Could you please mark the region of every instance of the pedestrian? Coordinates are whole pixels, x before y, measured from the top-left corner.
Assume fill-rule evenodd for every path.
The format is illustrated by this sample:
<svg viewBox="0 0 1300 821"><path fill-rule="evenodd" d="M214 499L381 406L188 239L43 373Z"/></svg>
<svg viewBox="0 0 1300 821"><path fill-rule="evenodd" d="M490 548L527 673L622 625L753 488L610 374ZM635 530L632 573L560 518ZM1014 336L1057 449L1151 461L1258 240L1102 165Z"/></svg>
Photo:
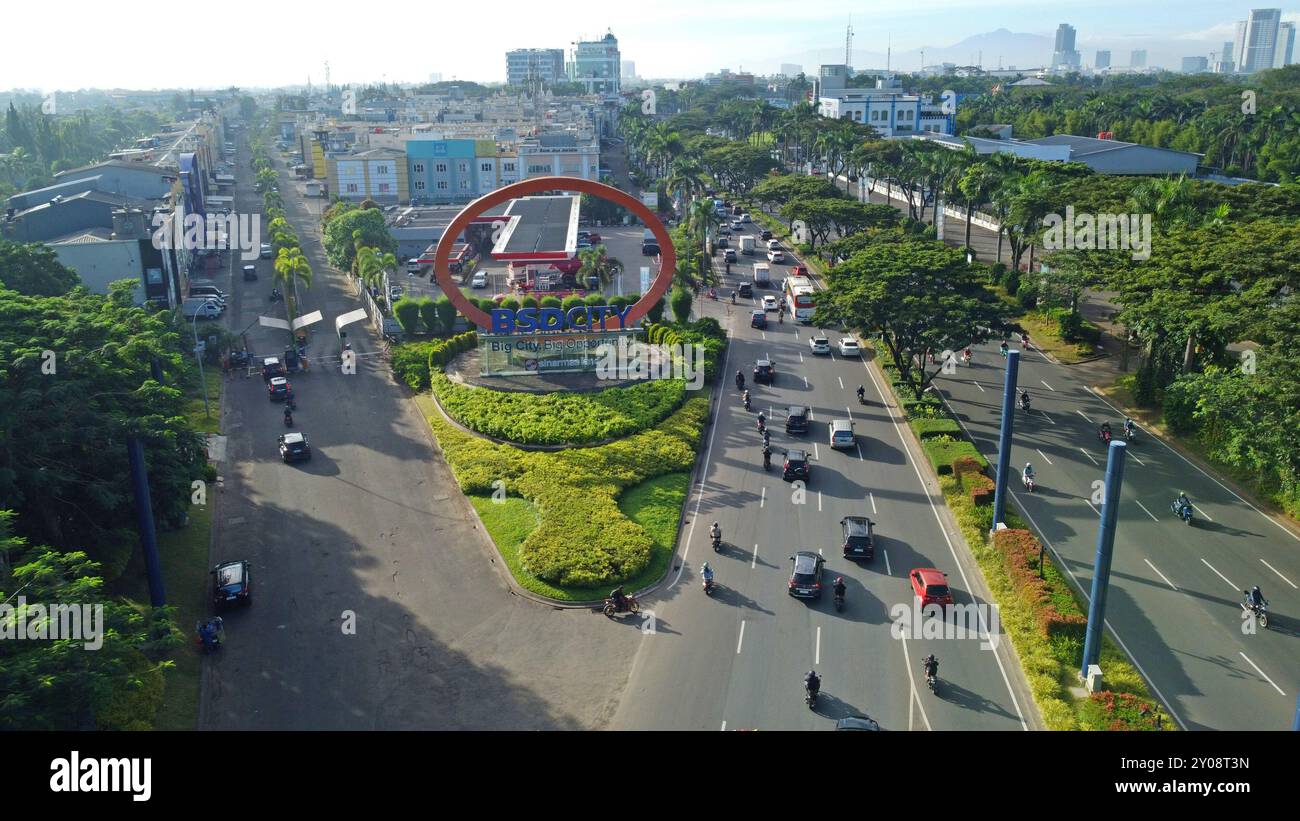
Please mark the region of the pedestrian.
<svg viewBox="0 0 1300 821"><path fill-rule="evenodd" d="M223 355L222 360L222 366L224 378L229 381L231 375L230 368L230 361L228 356Z"/></svg>

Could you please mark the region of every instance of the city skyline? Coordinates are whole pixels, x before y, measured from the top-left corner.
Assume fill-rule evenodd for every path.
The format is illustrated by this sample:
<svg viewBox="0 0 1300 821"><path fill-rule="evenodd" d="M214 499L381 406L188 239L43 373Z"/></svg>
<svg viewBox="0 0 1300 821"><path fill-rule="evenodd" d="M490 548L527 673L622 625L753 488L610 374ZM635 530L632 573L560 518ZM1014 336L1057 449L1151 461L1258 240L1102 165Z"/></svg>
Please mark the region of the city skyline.
<svg viewBox="0 0 1300 821"><path fill-rule="evenodd" d="M694 78L724 68L776 75L783 63L809 66L843 61L845 28L852 13L856 22L853 58L859 68L883 67L888 59L894 71L920 70L920 52L928 52L925 62L976 63L980 54L935 58L968 40L999 34L1034 38L1024 54L982 53L983 66L1010 65L1027 68L1051 65L1055 37L1062 23L1071 26L1072 51L1149 52L1148 65L1177 71L1184 57L1206 55L1237 38L1237 21L1251 18L1253 2L1222 4L1196 0L1181 4L1176 20L1161 11L1108 1L1088 7L1044 9L1018 0L989 4L968 0L950 0L902 9L884 2L854 3L832 0L792 16L787 6L761 0L738 16L729 13L732 4L702 6L677 0L665 0L653 14L618 8L579 24L551 18L530 19L527 3L505 0L497 22L481 39L458 40L433 49L394 49L388 54L341 44L328 15L304 16L286 8L272 9L234 0L231 18L255 20L260 28L295 32L293 49L258 49L255 60L235 45L235 59L228 61L195 60L187 68L161 73L159 61L119 59L88 69L71 60L48 61L37 38L18 38L0 57L0 74L10 88L47 91L98 88L146 89L247 87L254 88L325 84L325 63L329 61L332 84L421 83L432 75L485 83L501 83L505 53L519 49L554 48L570 53L576 41L598 39L609 29L619 38L622 59L636 62L639 76L650 78ZM75 9L89 4L76 0L58 32L65 52L94 54L119 27L127 40L156 39L181 30L165 18L128 21L75 14ZM16 7L6 13L15 30L38 31L45 24L40 9ZM725 18L735 37L719 45L708 21ZM1300 12L1282 8L1281 22L1300 22ZM1099 28L1088 25L1088 19L1122 20ZM1124 12L1110 17L1095 12L1109 8Z"/></svg>

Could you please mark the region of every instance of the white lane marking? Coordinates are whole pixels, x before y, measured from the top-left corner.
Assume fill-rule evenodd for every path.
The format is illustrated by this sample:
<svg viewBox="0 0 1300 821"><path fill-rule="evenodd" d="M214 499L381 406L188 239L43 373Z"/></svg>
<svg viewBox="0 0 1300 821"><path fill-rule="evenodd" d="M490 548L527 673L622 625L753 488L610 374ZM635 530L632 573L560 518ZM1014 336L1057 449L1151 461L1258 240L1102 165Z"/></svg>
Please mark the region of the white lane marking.
<svg viewBox="0 0 1300 821"><path fill-rule="evenodd" d="M765 331L762 331L760 332L764 341L766 341L766 335Z"/></svg>
<svg viewBox="0 0 1300 821"><path fill-rule="evenodd" d="M799 360L801 364L803 363L803 359L802 354L803 353L799 352L798 353Z"/></svg>
<svg viewBox="0 0 1300 821"><path fill-rule="evenodd" d="M1144 562L1163 580L1174 590L1177 591L1178 589L1175 585L1148 560L1144 558Z"/></svg>
<svg viewBox="0 0 1300 821"><path fill-rule="evenodd" d="M1207 520L1212 522L1214 521L1197 506L1194 504L1191 506L1202 515Z"/></svg>
<svg viewBox="0 0 1300 821"><path fill-rule="evenodd" d="M821 628L819 625L816 629L815 646L815 657L814 666L820 666L820 650Z"/></svg>
<svg viewBox="0 0 1300 821"><path fill-rule="evenodd" d="M858 456L860 460L864 460L862 452L860 443L857 443L855 446L857 449Z"/></svg>
<svg viewBox="0 0 1300 821"><path fill-rule="evenodd" d="M1038 454L1042 457L1044 461L1046 461L1049 466L1053 464L1049 458L1039 449L1035 449Z"/></svg>
<svg viewBox="0 0 1300 821"><path fill-rule="evenodd" d="M1265 560L1261 558L1260 561L1273 572L1281 578L1281 579L1294 588L1298 587L1289 579Z"/></svg>
<svg viewBox="0 0 1300 821"><path fill-rule="evenodd" d="M765 503L765 486L761 488L760 507L763 507Z"/></svg>
<svg viewBox="0 0 1300 821"><path fill-rule="evenodd" d="M1225 491L1296 540L1300 542L1300 533L1293 531L1274 518L1265 514L1248 501L1236 493L1215 477L1190 460L1160 437L1152 435L1151 438L1158 442L1200 473L1221 487ZM1118 413L1122 412L1089 386L1088 390L1100 401Z"/></svg>
<svg viewBox="0 0 1300 821"><path fill-rule="evenodd" d="M1266 675L1262 671L1259 667L1244 654L1244 652L1239 651L1239 653L1263 679L1269 683L1281 695L1285 696L1286 694L1283 690Z"/></svg>
<svg viewBox="0 0 1300 821"><path fill-rule="evenodd" d="M1039 413L1041 413L1051 424L1055 425L1056 424L1053 418L1045 412L1040 410Z"/></svg>
<svg viewBox="0 0 1300 821"><path fill-rule="evenodd" d="M1135 499L1135 503L1154 521L1158 522L1160 520L1155 516L1139 501Z"/></svg>
<svg viewBox="0 0 1300 821"><path fill-rule="evenodd" d="M1084 500L1088 505L1098 517L1100 517L1100 513L1096 507L1092 504L1090 500Z"/></svg>
<svg viewBox="0 0 1300 821"><path fill-rule="evenodd" d="M870 491L868 495L871 503L873 514L877 514L878 513L875 501L874 500L874 494Z"/></svg>
<svg viewBox="0 0 1300 821"><path fill-rule="evenodd" d="M819 460L819 452L818 443L814 443L814 456L815 460ZM810 416L811 418L811 413Z"/></svg>
<svg viewBox="0 0 1300 821"><path fill-rule="evenodd" d="M1201 558L1202 563L1217 575L1235 591L1238 589L1236 585L1229 580L1208 562L1203 558Z"/></svg>
<svg viewBox="0 0 1300 821"><path fill-rule="evenodd" d="M670 589L680 580L686 565L685 559L688 554L695 524L699 517L699 511L704 490L707 483L707 478L714 438L719 425L713 424L710 430L704 465L697 491L697 497L691 523L686 535L685 547L682 553L682 562L676 575L666 589ZM729 373L729 358L732 346L728 344L724 359L723 373ZM731 337L730 328L727 337Z"/></svg>
<svg viewBox="0 0 1300 821"><path fill-rule="evenodd" d="M1049 384L1044 381L1040 379L1040 383L1044 385L1046 387L1051 391L1055 392L1055 389L1050 386Z"/></svg>
<svg viewBox="0 0 1300 821"><path fill-rule="evenodd" d="M754 547L753 557L751 561L751 569L756 568L756 563L758 552L758 544L756 543Z"/></svg>
<svg viewBox="0 0 1300 821"><path fill-rule="evenodd" d="M844 391L844 384L841 377L837 377L837 380L839 384L840 389Z"/></svg>
<svg viewBox="0 0 1300 821"><path fill-rule="evenodd" d="M1085 448L1079 447L1080 451L1084 453L1084 455L1092 461L1094 465L1098 464L1096 460L1091 456Z"/></svg>
<svg viewBox="0 0 1300 821"><path fill-rule="evenodd" d="M1137 461L1139 465L1145 466L1145 463L1141 461L1139 457L1130 450L1126 451L1127 455Z"/></svg>
<svg viewBox="0 0 1300 821"><path fill-rule="evenodd" d="M806 376L804 376L803 379L805 384L805 388L808 388L809 386L808 380Z"/></svg>
<svg viewBox="0 0 1300 821"><path fill-rule="evenodd" d="M818 496L818 511L821 512L822 510L822 493L819 489Z"/></svg>
<svg viewBox="0 0 1300 821"><path fill-rule="evenodd" d="M738 640L736 653L740 654L743 643L743 638L745 627L746 622L742 618Z"/></svg>
<svg viewBox="0 0 1300 821"><path fill-rule="evenodd" d="M978 381L974 380L972 380L974 385L982 391L980 392L985 392L985 389L980 385Z"/></svg>
<svg viewBox="0 0 1300 821"><path fill-rule="evenodd" d="M853 418L853 413L851 407L846 406L846 412L848 417L852 422Z"/></svg>
<svg viewBox="0 0 1300 821"><path fill-rule="evenodd" d="M888 576L892 576L892 571L887 550L882 550L882 554L886 565L886 573Z"/></svg>
<svg viewBox="0 0 1300 821"><path fill-rule="evenodd" d="M1076 410L1076 414L1077 413L1086 420L1089 424L1093 424L1092 420L1085 414L1080 410Z"/></svg>
<svg viewBox="0 0 1300 821"><path fill-rule="evenodd" d="M721 726L721 731L725 732L727 723L724 719Z"/></svg>
<svg viewBox="0 0 1300 821"><path fill-rule="evenodd" d="M895 419L891 421L905 456L905 461L912 466L915 475L924 492L925 497L968 593L974 589L958 556L956 546L945 525L942 517L917 463L912 457L901 423ZM1014 709L1024 732L1030 729L1019 704L1019 700L1013 687L1003 659L995 644L993 644L993 656L998 667ZM873 383L883 407L885 403L885 391L875 374L864 359L862 363ZM979 624L980 638L992 642L982 608L980 609ZM909 679L912 674L909 666ZM971 593L972 600L977 598ZM724 366L723 372L728 372Z"/></svg>

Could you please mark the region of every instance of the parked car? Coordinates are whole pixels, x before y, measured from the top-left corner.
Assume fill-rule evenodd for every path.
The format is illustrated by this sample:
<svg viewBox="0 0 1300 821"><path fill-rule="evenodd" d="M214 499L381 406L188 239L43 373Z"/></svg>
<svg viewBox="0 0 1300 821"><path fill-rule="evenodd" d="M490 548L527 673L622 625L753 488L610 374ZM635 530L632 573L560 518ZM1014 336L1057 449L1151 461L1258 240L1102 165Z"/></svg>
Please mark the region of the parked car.
<svg viewBox="0 0 1300 821"><path fill-rule="evenodd" d="M222 563L216 566L211 572L213 582L212 595L214 608L219 611L236 604L245 606L251 603L251 564L246 559Z"/></svg>
<svg viewBox="0 0 1300 821"><path fill-rule="evenodd" d="M775 372L774 366L770 360L764 359L758 359L753 369L753 379L755 383L760 383L773 384Z"/></svg>
<svg viewBox="0 0 1300 821"><path fill-rule="evenodd" d="M766 312L761 310L755 310L751 312L751 327L754 328L765 329L767 326L767 321Z"/></svg>
<svg viewBox="0 0 1300 821"><path fill-rule="evenodd" d="M774 250L769 250L767 253L767 258L770 263L785 263L785 256L783 251L779 248Z"/></svg>
<svg viewBox="0 0 1300 821"><path fill-rule="evenodd" d="M840 520L842 537L842 555L846 558L857 558L870 559L874 558L874 523L866 516L846 516Z"/></svg>
<svg viewBox="0 0 1300 821"><path fill-rule="evenodd" d="M792 596L802 598L820 598L822 591L822 576L824 561L822 557L813 551L798 551L795 555L790 557L792 564L791 574L788 584L788 593Z"/></svg>
<svg viewBox="0 0 1300 821"><path fill-rule="evenodd" d="M389 285L388 300L390 306L402 299L404 292L403 288L399 285Z"/></svg>
<svg viewBox="0 0 1300 821"><path fill-rule="evenodd" d="M242 267L242 276L244 281L256 281L258 277L256 270L256 266L252 264L247 264Z"/></svg>
<svg viewBox="0 0 1300 821"><path fill-rule="evenodd" d="M787 409L787 415L785 425L785 429L788 434L799 434L806 433L808 429L808 420L810 409L803 406L789 406Z"/></svg>
<svg viewBox="0 0 1300 821"><path fill-rule="evenodd" d="M268 398L272 401L284 401L289 394L291 387L286 377L280 376L270 378L268 385Z"/></svg>
<svg viewBox="0 0 1300 821"><path fill-rule="evenodd" d="M830 343L828 338L824 336L820 336L810 338L809 343L812 355L829 355L831 351Z"/></svg>
<svg viewBox="0 0 1300 821"><path fill-rule="evenodd" d="M262 243L260 246L260 258L264 259L268 259L272 258L272 245L268 243Z"/></svg>
<svg viewBox="0 0 1300 821"><path fill-rule="evenodd" d="M921 599L921 606L933 605L952 605L954 601L947 583L945 574L934 568L919 568L911 570L909 575L914 593Z"/></svg>
<svg viewBox="0 0 1300 821"><path fill-rule="evenodd" d="M471 288L486 288L488 283L486 272L482 271L476 271L471 278Z"/></svg>
<svg viewBox="0 0 1300 821"><path fill-rule="evenodd" d="M782 478L786 481L802 480L806 482L810 474L810 465L806 451L796 449L786 450L783 466Z"/></svg>
<svg viewBox="0 0 1300 821"><path fill-rule="evenodd" d="M855 339L847 337L842 337L839 341L838 345L841 356L848 357L856 357L860 356L860 347L858 343Z"/></svg>
<svg viewBox="0 0 1300 821"><path fill-rule="evenodd" d="M285 463L309 460L311 459L311 451L307 438L300 432L291 432L279 435L279 452L282 459Z"/></svg>

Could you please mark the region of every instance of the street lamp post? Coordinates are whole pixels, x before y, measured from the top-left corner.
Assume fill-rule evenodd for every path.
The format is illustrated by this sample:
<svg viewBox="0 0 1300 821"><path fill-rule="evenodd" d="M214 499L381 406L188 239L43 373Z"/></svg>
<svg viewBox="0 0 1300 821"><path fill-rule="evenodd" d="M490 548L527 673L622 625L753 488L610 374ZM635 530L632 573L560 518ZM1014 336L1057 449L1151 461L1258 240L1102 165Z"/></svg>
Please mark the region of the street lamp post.
<svg viewBox="0 0 1300 821"><path fill-rule="evenodd" d="M201 386L205 409L205 418L210 419L210 412L206 380L204 375L203 358L199 351L197 333L197 324L198 312L196 311L192 319L193 332L194 336L194 351L199 364Z"/></svg>

